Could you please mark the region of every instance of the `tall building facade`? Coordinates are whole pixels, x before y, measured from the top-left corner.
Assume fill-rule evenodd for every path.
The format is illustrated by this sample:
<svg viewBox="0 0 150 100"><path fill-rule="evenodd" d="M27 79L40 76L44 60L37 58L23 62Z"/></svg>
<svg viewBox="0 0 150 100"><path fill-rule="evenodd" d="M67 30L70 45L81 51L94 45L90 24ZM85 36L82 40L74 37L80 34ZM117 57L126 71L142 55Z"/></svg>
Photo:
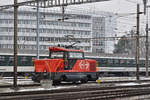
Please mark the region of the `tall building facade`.
<svg viewBox="0 0 150 100"><path fill-rule="evenodd" d="M62 16L61 12L52 12L54 11L47 12L41 11L40 14L40 26L39 30L40 36L40 53L44 53L48 52L48 48L49 46L64 45L69 45L74 43L77 42L77 43L76 46L86 52L97 52L97 53L101 52L105 52L106 47L106 43L105 41L97 40L92 40L92 38L97 37L106 36L106 32L105 28L107 27L106 25L106 21L105 17L98 16L96 17L92 14L85 14L69 13L65 13L65 18L68 20L62 21L61 20ZM32 10L28 11L23 10L19 10L18 15L18 52L21 53L36 53L36 38L37 40L36 33L36 11ZM12 9L7 11L1 11L0 18L0 50L4 52L13 52L13 37L14 33L13 28L13 13ZM79 44L78 41L79 41L81 42Z"/></svg>
<svg viewBox="0 0 150 100"><path fill-rule="evenodd" d="M115 44L114 40L113 40L110 38L115 36L115 32L114 30L116 26L116 19L114 14L113 13L103 12L96 12L100 14L96 15L98 14L92 14L92 34L93 38L94 38L92 43L93 43L92 51L95 53L113 53L114 48L114 44Z"/></svg>
<svg viewBox="0 0 150 100"><path fill-rule="evenodd" d="M92 51L96 53L104 53L105 51L105 43L104 39L103 41L101 37L105 37L105 18L104 17L94 16L92 18L92 24L93 22L92 27L92 34L93 40L92 45L93 43L92 47L93 45Z"/></svg>

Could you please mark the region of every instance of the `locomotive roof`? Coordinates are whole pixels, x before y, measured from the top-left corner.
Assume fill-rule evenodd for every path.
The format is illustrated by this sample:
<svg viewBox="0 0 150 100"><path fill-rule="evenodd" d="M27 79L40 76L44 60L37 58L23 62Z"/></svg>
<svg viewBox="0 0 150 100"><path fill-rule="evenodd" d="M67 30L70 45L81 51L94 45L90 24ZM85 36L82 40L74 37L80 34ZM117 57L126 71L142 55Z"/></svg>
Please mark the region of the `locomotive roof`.
<svg viewBox="0 0 150 100"><path fill-rule="evenodd" d="M49 47L49 51L55 51L53 52L60 51L70 51L79 52L83 52L83 50L78 50L72 49L68 49L60 47Z"/></svg>

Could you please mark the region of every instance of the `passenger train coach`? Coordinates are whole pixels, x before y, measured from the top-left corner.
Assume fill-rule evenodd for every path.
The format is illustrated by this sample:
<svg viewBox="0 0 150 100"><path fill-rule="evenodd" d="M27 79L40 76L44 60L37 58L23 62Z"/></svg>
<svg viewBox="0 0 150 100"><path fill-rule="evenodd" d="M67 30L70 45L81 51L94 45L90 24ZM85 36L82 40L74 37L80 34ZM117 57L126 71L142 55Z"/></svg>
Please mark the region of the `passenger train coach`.
<svg viewBox="0 0 150 100"><path fill-rule="evenodd" d="M19 76L23 76L27 74L33 73L34 71L34 66L32 60L35 59L36 59L36 55L30 54L18 54L17 63L18 67L17 65L17 71ZM12 76L13 72L13 62L14 58L13 54L4 53L0 53L0 76ZM49 57L45 55L41 55L40 58L40 59L47 58Z"/></svg>
<svg viewBox="0 0 150 100"><path fill-rule="evenodd" d="M98 72L100 76L135 76L136 70L136 64L134 58L118 57L88 57L88 56L84 58L91 59L95 59L97 61L98 65L97 72ZM30 54L18 54L18 61L17 59L18 67L18 76L22 76L33 73L34 71L34 66L32 60L35 59L36 59L36 55ZM13 72L13 61L14 59L13 54L4 53L0 53L0 76L12 76ZM141 75L145 75L145 58L140 58L139 64L140 68L140 73ZM49 58L47 55L42 55L41 54L40 59ZM149 62L150 64L150 59Z"/></svg>
<svg viewBox="0 0 150 100"><path fill-rule="evenodd" d="M136 65L135 58L127 57L88 57L86 58L95 59L98 63L98 71L101 77L102 76L135 76L136 74ZM139 72L140 70L140 75L145 75L146 70L145 65L145 58L140 58L139 61L139 65L140 69ZM149 60L149 65L150 63L150 58ZM150 69L149 70L150 72Z"/></svg>

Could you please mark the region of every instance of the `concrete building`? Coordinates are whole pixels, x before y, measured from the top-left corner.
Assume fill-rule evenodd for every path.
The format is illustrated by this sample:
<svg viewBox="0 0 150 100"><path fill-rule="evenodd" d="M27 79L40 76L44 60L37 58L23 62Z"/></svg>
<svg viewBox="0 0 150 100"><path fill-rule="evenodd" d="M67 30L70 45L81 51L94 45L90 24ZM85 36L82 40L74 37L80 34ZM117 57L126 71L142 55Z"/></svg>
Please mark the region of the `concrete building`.
<svg viewBox="0 0 150 100"><path fill-rule="evenodd" d="M45 53L48 51L48 47L60 44L61 45L68 45L78 41L81 43L77 43L76 46L86 52L90 52L103 53L107 52L109 53L106 49L110 47L106 44L111 44L103 40L92 40L92 38L97 37L106 37L108 34L105 33L109 33L113 34L113 32L109 32L113 30L113 26L112 26L107 19L109 13L107 13L107 16L103 14L104 15L84 14L79 13L67 12L65 13L65 17L69 19L63 22L59 20L60 18L61 20L62 16L61 12L51 11L41 11L40 14L40 53ZM36 11L34 10L19 10L18 15L18 52L21 53L36 53ZM1 11L0 18L0 51L5 52L13 52L13 32L14 34L13 27L13 13L12 9L7 11ZM112 43L113 45L113 41L111 41Z"/></svg>
<svg viewBox="0 0 150 100"><path fill-rule="evenodd" d="M98 15L96 14L92 14L92 32L93 38L99 38L94 40L93 39L92 51L96 53L113 53L114 47L114 42L115 44L114 40L110 39L110 37L114 37L115 36L115 32L114 30L116 26L116 19L114 14L113 13L103 12L95 12L99 14Z"/></svg>

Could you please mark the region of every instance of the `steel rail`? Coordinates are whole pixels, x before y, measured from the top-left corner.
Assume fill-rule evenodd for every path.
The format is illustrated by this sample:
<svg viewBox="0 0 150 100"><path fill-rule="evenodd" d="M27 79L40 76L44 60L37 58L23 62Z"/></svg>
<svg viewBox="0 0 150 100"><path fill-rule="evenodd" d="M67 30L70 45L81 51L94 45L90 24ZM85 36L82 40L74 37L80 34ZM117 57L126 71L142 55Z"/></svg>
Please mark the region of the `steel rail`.
<svg viewBox="0 0 150 100"><path fill-rule="evenodd" d="M99 83L99 85L100 87L105 86L105 87L110 86L112 86L117 83L117 84L122 83L129 83L133 82L138 83L144 83L142 82L146 83L150 82L150 80L139 80L138 82L135 80L125 80L123 81L103 81ZM85 83L83 84L79 83L73 84L75 83L62 83L58 85L55 86L73 86L71 85L75 86L88 85L94 84L92 85L98 85L98 83L96 82L90 81L92 82ZM40 83L35 83L31 84L18 84L18 87L30 87L35 86L33 87L40 86L42 85ZM0 85L0 88L10 88L13 86L11 85Z"/></svg>
<svg viewBox="0 0 150 100"><path fill-rule="evenodd" d="M33 91L15 92L5 93L1 93L0 96L0 100L4 100L20 99L27 99L31 100L36 99L50 99L48 98L55 99L74 99L91 98L101 98L105 99L119 97L124 97L133 96L141 94L146 94L150 92L150 84L143 84L145 85L125 86L120 86L102 87L95 86L87 87L83 87L83 86L76 88L70 88L55 90L49 90Z"/></svg>
<svg viewBox="0 0 150 100"><path fill-rule="evenodd" d="M18 99L26 99L30 100L41 99L54 99L58 100L71 99L69 100L74 99L93 99L91 98L98 99L106 99L122 97L127 97L139 95L149 94L150 90L149 86L147 89L147 85L141 85L136 87L134 86L121 86L115 87L112 89L113 88L101 89L100 88L94 89L89 89L91 90L84 88L84 90L82 90L82 88L77 91L72 91L72 88L71 90L70 88L71 91L66 92L62 91L60 91L56 93L55 92L53 93L46 91L42 91L44 92L40 91L39 94L37 91L23 92L25 93L21 92L20 91L20 95L18 91L18 95L14 94L17 92L14 93L11 93L11 95L9 94L8 96L8 94L4 96L5 95L0 95L0 99L6 100L7 98L7 100Z"/></svg>

